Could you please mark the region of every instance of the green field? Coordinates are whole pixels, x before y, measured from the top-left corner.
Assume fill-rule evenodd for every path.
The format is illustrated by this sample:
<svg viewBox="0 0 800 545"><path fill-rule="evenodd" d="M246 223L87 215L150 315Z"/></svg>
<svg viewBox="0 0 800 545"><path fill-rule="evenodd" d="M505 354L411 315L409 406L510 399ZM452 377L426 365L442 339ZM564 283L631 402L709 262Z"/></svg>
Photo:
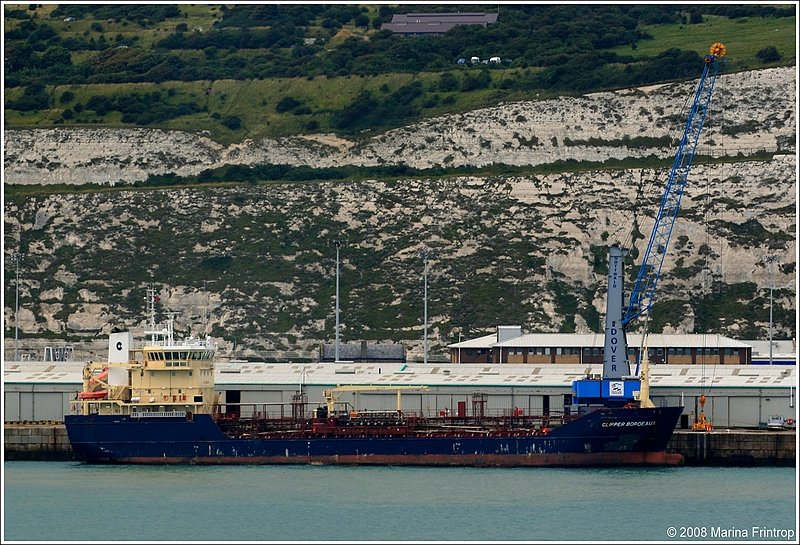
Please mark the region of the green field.
<svg viewBox="0 0 800 545"><path fill-rule="evenodd" d="M366 90L379 102L391 103L391 94L414 82L422 82L423 92L400 116L382 124L380 118L369 129L377 132L438 115L492 106L505 101L547 99L558 93L546 85L517 85L552 67L519 64L489 69L491 82L486 88L439 90L439 83L443 72L453 73L460 84L481 70L477 68L443 64L442 71L412 71L365 75L307 76L260 79L230 79L128 83L102 83L48 86L46 91L50 100L48 108L28 111L9 108L7 104L19 100L25 88L19 86L6 89L5 128L48 128L56 126L97 127L129 127L142 126L194 132L207 131L214 140L226 144L249 138L278 137L317 132L339 132L334 118ZM723 42L728 50L726 72L796 64L796 17L746 17L735 19L704 14L702 24L639 25L653 38L605 50L624 57L651 59L672 48L706 54L711 43ZM173 33L177 24L186 24L190 32L201 29L206 33L222 15L219 6L203 4L181 4L182 16L143 26L123 20L85 20L67 21L49 16L57 5L45 4L35 9L37 19L48 22L61 37L111 41L136 37L135 44L118 52L150 51L156 43ZM194 105L194 110L138 123L137 119L125 121L119 110L100 113L85 106L92 96L121 97L133 93L146 94L157 90L162 93L160 103L174 107ZM325 44L326 50L334 50L351 36L367 38L376 31L347 24L336 31ZM167 52L189 66L201 64L209 53L199 49L180 49ZM72 65L90 64L98 52L78 49L72 52ZM782 60L764 64L757 57L757 53L771 45L782 55ZM301 111L278 112L275 107L288 96L302 103ZM267 49L245 49L246 55L266 59L275 52ZM304 32L307 37L325 31L321 26L310 25ZM21 20L6 17L6 31L17 28ZM18 9L30 11L29 5L5 5L4 10ZM369 17L377 16L378 6L369 6ZM226 123L226 119L239 119L241 125ZM61 99L66 91L73 94L72 98ZM356 137L361 132L351 130L349 136ZM570 92L570 87L562 88L561 93Z"/></svg>
<svg viewBox="0 0 800 545"><path fill-rule="evenodd" d="M617 54L638 57L653 56L671 48L696 51L700 55L707 54L710 45L715 42L721 42L726 45L728 62L733 70L755 69L765 67L756 57L757 52L768 46L774 46L783 57L783 64L796 62L796 17L776 18L753 18L729 19L725 17L706 15L703 23L688 25L663 25L645 26L641 29L652 35L654 39L638 41L636 50L628 46L609 49Z"/></svg>
<svg viewBox="0 0 800 545"><path fill-rule="evenodd" d="M333 130L330 125L331 114L347 105L365 88L379 97L419 79L428 87L434 87L441 75L437 73L396 73L369 77L350 76L334 78L280 78L264 80L229 80L184 82L71 85L57 86L51 90L57 107L33 112L5 110L5 123L8 128L39 128L52 127L65 108L72 107L78 103L84 104L93 95L110 96L135 92L144 93L162 89L165 102L178 104L191 101L208 107L208 112L200 112L159 123L160 128L197 132L208 130L214 140L227 144L248 138L278 137L311 132L305 127L313 119L319 121L319 131L326 132ZM484 107L501 101L548 98L554 95L543 91L533 95L517 91L506 91L492 87L467 93L439 93L441 97L452 96L453 102L447 105L441 104L425 110L426 117ZM91 111L85 111L72 119L72 124L81 126L130 127L120 121L120 114L114 111L99 117ZM297 115L276 112L275 105L288 95L311 107L313 114ZM211 113L236 116L242 119L244 125L238 130L230 130L211 117ZM492 72L493 81L499 81L523 69L507 69ZM16 100L22 92L21 88L6 91L6 100ZM67 90L75 94L72 100L62 103L57 99ZM204 91L210 85L212 91L207 97ZM171 88L173 96L165 95Z"/></svg>

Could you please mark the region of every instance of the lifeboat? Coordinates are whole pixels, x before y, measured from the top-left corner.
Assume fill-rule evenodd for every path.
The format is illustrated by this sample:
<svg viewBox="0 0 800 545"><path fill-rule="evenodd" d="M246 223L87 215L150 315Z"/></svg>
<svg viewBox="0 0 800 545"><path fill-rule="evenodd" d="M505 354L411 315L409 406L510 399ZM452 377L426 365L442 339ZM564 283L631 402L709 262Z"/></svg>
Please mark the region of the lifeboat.
<svg viewBox="0 0 800 545"><path fill-rule="evenodd" d="M101 399L107 397L107 390L97 390L99 391L85 392L78 392L78 399Z"/></svg>
<svg viewBox="0 0 800 545"><path fill-rule="evenodd" d="M104 369L100 374L95 377L90 378L90 382L94 383L105 380L107 378L108 374L108 369Z"/></svg>

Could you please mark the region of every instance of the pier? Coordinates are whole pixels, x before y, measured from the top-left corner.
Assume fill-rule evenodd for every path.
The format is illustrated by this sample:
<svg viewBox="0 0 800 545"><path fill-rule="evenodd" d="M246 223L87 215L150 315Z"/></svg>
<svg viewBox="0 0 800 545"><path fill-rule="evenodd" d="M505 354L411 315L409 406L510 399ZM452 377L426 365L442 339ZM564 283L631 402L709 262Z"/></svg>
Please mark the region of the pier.
<svg viewBox="0 0 800 545"><path fill-rule="evenodd" d="M708 432L683 430L675 430L668 446L668 451L680 453L684 456L686 465L711 466L794 466L796 458L796 430L719 429Z"/></svg>

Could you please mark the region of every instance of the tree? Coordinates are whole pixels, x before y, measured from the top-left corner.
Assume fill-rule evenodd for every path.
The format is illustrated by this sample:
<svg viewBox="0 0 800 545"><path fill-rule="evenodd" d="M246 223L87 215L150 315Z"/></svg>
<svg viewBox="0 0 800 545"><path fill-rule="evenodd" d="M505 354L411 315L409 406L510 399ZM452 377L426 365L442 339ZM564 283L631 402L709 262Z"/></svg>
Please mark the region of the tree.
<svg viewBox="0 0 800 545"><path fill-rule="evenodd" d="M237 116L226 116L221 119L221 123L228 128L232 130L236 130L241 128L242 124L241 119Z"/></svg>
<svg viewBox="0 0 800 545"><path fill-rule="evenodd" d="M781 60L782 56L777 50L775 46L767 46L756 53L756 57L763 63L767 63Z"/></svg>
<svg viewBox="0 0 800 545"><path fill-rule="evenodd" d="M22 111L32 111L49 108L50 101L43 85L37 83L27 86L24 91L22 97L9 105L10 108Z"/></svg>
<svg viewBox="0 0 800 545"><path fill-rule="evenodd" d="M293 97L285 96L276 104L275 108L276 112L280 113L284 113L289 111L301 105L301 102L294 98Z"/></svg>
<svg viewBox="0 0 800 545"><path fill-rule="evenodd" d="M62 46L48 47L42 55L40 60L43 66L47 67L52 66L69 66L72 64L70 51Z"/></svg>
<svg viewBox="0 0 800 545"><path fill-rule="evenodd" d="M368 16L362 13L355 18L354 21L355 26L364 28L368 27L370 22Z"/></svg>
<svg viewBox="0 0 800 545"><path fill-rule="evenodd" d="M457 90L459 86L459 80L450 72L446 72L441 75L438 83L438 87L440 91L445 92L449 92Z"/></svg>
<svg viewBox="0 0 800 545"><path fill-rule="evenodd" d="M461 90L467 92L487 88L491 82L491 76L488 70L482 69L478 74L472 75L468 75L464 80L462 84Z"/></svg>

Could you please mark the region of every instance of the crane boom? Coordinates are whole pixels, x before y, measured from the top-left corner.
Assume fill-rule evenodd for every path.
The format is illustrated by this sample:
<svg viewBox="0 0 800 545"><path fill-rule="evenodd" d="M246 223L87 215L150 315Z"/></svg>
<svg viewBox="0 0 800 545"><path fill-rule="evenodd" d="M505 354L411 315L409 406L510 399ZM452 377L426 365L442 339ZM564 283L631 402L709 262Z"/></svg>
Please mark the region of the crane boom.
<svg viewBox="0 0 800 545"><path fill-rule="evenodd" d="M623 306L624 260L629 251L615 244L609 248L609 260L602 380L588 377L573 381L573 403L623 405L632 401L639 401L641 407L651 406L647 383L647 365L641 377L634 375L630 375L626 334L626 327L633 319L650 310L655 298L656 289L667 248L710 101L719 68L718 60L726 54L725 45L715 42L704 60L705 65L691 106L688 118L669 177L646 251L627 306ZM646 361L646 340L642 349Z"/></svg>
<svg viewBox="0 0 800 545"><path fill-rule="evenodd" d="M720 63L716 62L726 53L724 45L716 43L711 46L710 54L704 57L705 63L684 130L669 176L651 235L622 320L623 328L633 320L650 309L654 301L662 266L688 177L710 102Z"/></svg>

